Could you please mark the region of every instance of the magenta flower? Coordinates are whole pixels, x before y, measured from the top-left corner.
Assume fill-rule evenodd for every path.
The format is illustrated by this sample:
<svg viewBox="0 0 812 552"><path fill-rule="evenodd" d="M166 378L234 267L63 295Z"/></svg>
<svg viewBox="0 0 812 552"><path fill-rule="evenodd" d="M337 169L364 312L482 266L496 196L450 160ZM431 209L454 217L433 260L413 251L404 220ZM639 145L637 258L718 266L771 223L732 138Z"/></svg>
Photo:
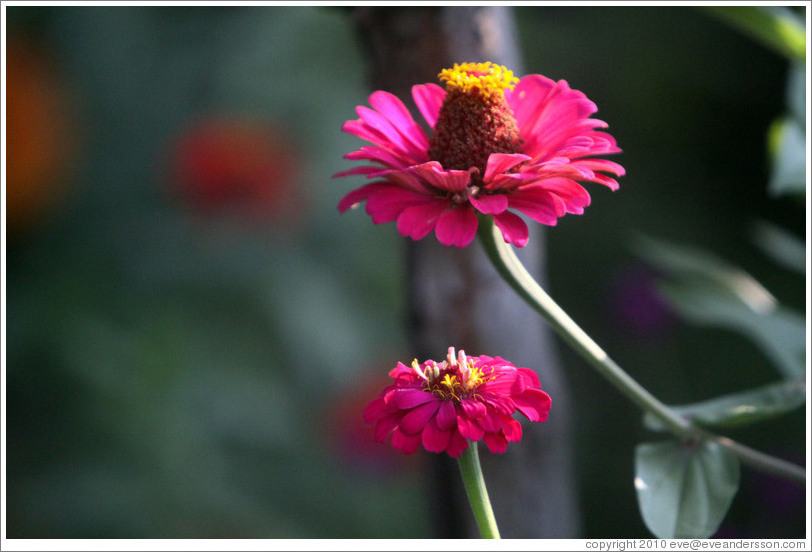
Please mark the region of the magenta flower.
<svg viewBox="0 0 812 552"><path fill-rule="evenodd" d="M347 194L337 206L342 213L366 200L366 210L376 224L396 221L399 233L417 240L434 231L442 245L464 247L474 239L478 225L477 213L493 217L506 242L522 247L528 242L528 227L515 210L540 223L553 226L565 214L582 214L591 197L578 182L595 182L616 190L619 183L604 172L620 177L626 172L618 163L594 157L621 152L612 136L594 129L608 127L607 123L588 117L598 109L581 91L572 90L564 79L557 82L540 75L528 75L519 80L506 68L487 63L457 65L438 74L446 84L446 90L435 84L415 85L411 96L433 132L429 138L399 99L386 91L376 91L368 98L372 108L358 106L359 119L346 122L342 129L372 143L344 156L348 159L374 163L336 173L336 177L359 174L375 180Z"/></svg>
<svg viewBox="0 0 812 552"><path fill-rule="evenodd" d="M365 409L363 415L366 423L374 424L374 439L382 443L392 433L392 445L406 454L413 454L421 444L430 452L446 452L453 457L459 457L468 447L468 440L477 441L482 439L493 453L504 453L508 443L521 440L522 430L520 423L511 416L517 410L533 422L546 421L552 400L540 387L539 378L532 370L515 366L502 358L485 356L467 357L462 350L456 356L453 348L449 348L447 360L440 363L430 360L420 364L415 360L409 368L400 362L389 374L396 382L387 387Z"/></svg>

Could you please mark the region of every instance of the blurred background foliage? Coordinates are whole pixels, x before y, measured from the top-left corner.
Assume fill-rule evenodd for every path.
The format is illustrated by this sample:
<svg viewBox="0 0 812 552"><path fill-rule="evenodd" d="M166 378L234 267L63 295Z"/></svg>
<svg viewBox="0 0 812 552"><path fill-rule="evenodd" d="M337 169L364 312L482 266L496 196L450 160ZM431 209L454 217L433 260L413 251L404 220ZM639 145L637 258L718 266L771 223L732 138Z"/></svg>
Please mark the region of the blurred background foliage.
<svg viewBox="0 0 812 552"><path fill-rule="evenodd" d="M349 10L313 7L7 7L7 499L8 537L359 538L430 537L425 456L404 457L373 441L359 414L397 360L412 360L406 339L402 240L391 225L374 228L360 211L339 217L335 205L354 183L331 181L330 175L349 166L340 157L360 144L339 129L368 95L365 64ZM567 217L546 232L551 295L627 370L666 403L690 403L771 383L777 378L771 359L746 336L724 328L697 326L681 320L658 290L655 270L634 253L632 244L639 235L699 246L746 270L790 310L805 311L804 275L775 263L752 238L754 228L778 227L802 243L806 238L803 200L770 193L769 129L787 112L788 61L698 9L659 7L516 7L525 71L565 80L594 100L624 152L618 159L628 170L617 193L595 188L587 215ZM561 348L576 407L578 475L585 537L649 536L638 513L632 482L634 445L649 436L637 411L578 359ZM803 489L744 468L741 489L718 535L733 537L803 537L805 515ZM772 421L730 430L727 434L761 450L804 464L804 412L798 409Z"/></svg>

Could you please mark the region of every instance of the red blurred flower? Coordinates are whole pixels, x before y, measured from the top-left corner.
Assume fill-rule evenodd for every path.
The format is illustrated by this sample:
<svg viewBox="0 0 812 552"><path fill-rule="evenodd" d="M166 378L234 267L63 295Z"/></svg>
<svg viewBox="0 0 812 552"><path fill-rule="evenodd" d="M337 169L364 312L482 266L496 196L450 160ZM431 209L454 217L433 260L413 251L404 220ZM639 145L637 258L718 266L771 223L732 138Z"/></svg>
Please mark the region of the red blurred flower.
<svg viewBox="0 0 812 552"><path fill-rule="evenodd" d="M482 439L493 453L504 453L509 442L520 441L522 434L521 424L511 416L517 410L532 421L541 422L546 420L552 399L540 388L538 376L531 370L515 366L502 358L485 356L467 357L462 350L455 356L454 348L450 348L446 361L439 363L429 360L419 364L416 359L409 368L400 362L389 374L396 382L387 387L365 409L363 415L366 423L375 424L374 438L382 443L391 432L393 446L407 454L412 454L421 445L430 452L446 452L453 457L459 457L468 447L468 440L475 441Z"/></svg>
<svg viewBox="0 0 812 552"><path fill-rule="evenodd" d="M172 185L183 200L194 209L205 214L227 213L254 220L271 221L279 216L294 214L298 209L301 197L298 193L295 152L278 130L268 124L248 119L222 117L198 121L183 132L172 148Z"/></svg>
<svg viewBox="0 0 812 552"><path fill-rule="evenodd" d="M357 415L380 391L389 381L385 374L379 373L374 377L366 378L361 386L354 386L350 389L337 392L333 400L327 402L324 415L327 422L322 428L324 441L330 444L331 449L348 465L366 473L385 475L390 478L393 474L403 474L414 471L419 464L419 459L412 457L406 457L389 447L374 441L374 430Z"/></svg>
<svg viewBox="0 0 812 552"><path fill-rule="evenodd" d="M528 75L519 80L506 68L487 63L457 65L438 74L446 83L446 90L432 83L412 87L414 101L433 132L430 139L397 97L381 90L368 97L372 109L360 105L356 110L361 119L346 122L342 129L374 144L344 156L351 160L366 160L376 163L342 171L334 176L361 174L378 179L347 194L338 205L341 213L365 200L366 210L375 224L396 221L399 233L417 240L434 231L441 244L464 247L474 239L478 225L477 212L494 218L506 241L520 247L528 241L528 227L513 209L540 223L553 226L565 213L582 214L591 197L578 182L595 182L617 190L617 181L597 170L619 176L626 173L618 163L593 157L620 152L612 135L594 129L606 127L606 123L588 117L598 109L582 92L570 89L565 80L556 82L540 75Z"/></svg>

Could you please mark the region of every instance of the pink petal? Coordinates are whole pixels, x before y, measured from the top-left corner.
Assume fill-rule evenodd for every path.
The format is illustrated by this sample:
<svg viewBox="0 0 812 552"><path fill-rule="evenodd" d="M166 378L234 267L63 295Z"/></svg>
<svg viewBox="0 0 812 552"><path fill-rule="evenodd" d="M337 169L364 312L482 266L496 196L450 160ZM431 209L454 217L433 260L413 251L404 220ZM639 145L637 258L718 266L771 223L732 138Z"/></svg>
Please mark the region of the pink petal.
<svg viewBox="0 0 812 552"><path fill-rule="evenodd" d="M514 387L516 379L518 379L518 373L513 369L511 370L504 370L500 371L499 376L483 383L479 388L480 392L496 395L509 395L512 391Z"/></svg>
<svg viewBox="0 0 812 552"><path fill-rule="evenodd" d="M522 434L522 429L521 425L517 420L510 418L505 418L502 428L502 431L505 437L507 442L516 442L520 441Z"/></svg>
<svg viewBox="0 0 812 552"><path fill-rule="evenodd" d="M401 188L395 185L390 184L380 187L372 192L367 199L365 210L371 217L375 224L387 223L396 220L403 210L411 206L422 204L433 201L433 198Z"/></svg>
<svg viewBox="0 0 812 552"><path fill-rule="evenodd" d="M457 170L444 170L438 161L430 161L425 163L411 167L410 172L418 178L433 188L439 190L455 193L464 191L468 186L470 182L470 172Z"/></svg>
<svg viewBox="0 0 812 552"><path fill-rule="evenodd" d="M338 172L332 175L332 178L338 178L346 176L362 174L364 175L368 175L368 179L369 178L377 176L376 172L377 173L381 173L384 169L378 166L370 165L356 167L343 171Z"/></svg>
<svg viewBox="0 0 812 552"><path fill-rule="evenodd" d="M597 107L582 92L571 89L565 80L560 80L551 86L541 101L537 101L532 95L526 96L519 112L514 111L521 130L526 129L536 135L541 136L555 132L559 127L569 127L597 111ZM551 81L547 78L545 83L536 83L542 87L549 87Z"/></svg>
<svg viewBox="0 0 812 552"><path fill-rule="evenodd" d="M383 115L377 111L363 106L358 106L356 110L364 124L372 131L373 136L377 134L380 139L372 142L390 149L397 154L405 156L416 163L428 161L427 148L422 148L415 144L400 132L399 128L390 121Z"/></svg>
<svg viewBox="0 0 812 552"><path fill-rule="evenodd" d="M585 168L579 168L573 164L568 157L558 156L543 161L535 160L531 163L522 167L520 174L531 177L526 183L538 182L557 177L562 177L578 179L591 178L595 173Z"/></svg>
<svg viewBox="0 0 812 552"><path fill-rule="evenodd" d="M346 194L339 202L338 207L339 212L343 213L352 208L356 207L360 202L365 201L371 194L384 189L389 185L379 182L367 184Z"/></svg>
<svg viewBox="0 0 812 552"><path fill-rule="evenodd" d="M585 159L581 160L577 160L575 163L585 166L594 171L603 171L611 173L617 176L622 176L626 174L625 169L620 165L612 161L601 159Z"/></svg>
<svg viewBox="0 0 812 552"><path fill-rule="evenodd" d="M546 133L537 133L524 144L525 150L536 159L545 159L556 156L571 158L580 157L587 155L607 153L610 145L597 144L593 137L595 132L590 126L592 120L582 119L577 119L571 108L569 112L565 112L566 108L562 107L557 114L551 110L551 117L561 117L557 122L557 126L552 126L548 124Z"/></svg>
<svg viewBox="0 0 812 552"><path fill-rule="evenodd" d="M412 435L419 433L422 430L435 414L440 405L440 400L433 400L430 402L419 406L410 411L404 416L398 427L407 434Z"/></svg>
<svg viewBox="0 0 812 552"><path fill-rule="evenodd" d="M493 216L496 225L500 230L506 243L511 243L518 247L523 247L527 244L529 237L529 231L524 221L517 215L508 211Z"/></svg>
<svg viewBox="0 0 812 552"><path fill-rule="evenodd" d="M594 130L590 130L587 134L591 141L591 143L588 147L587 151L583 152L581 156L610 154L619 153L623 151L618 147L615 139L613 136L606 132ZM603 126L609 126L604 124Z"/></svg>
<svg viewBox="0 0 812 552"><path fill-rule="evenodd" d="M484 404L472 398L467 398L461 400L461 406L464 416L469 419L476 419L486 415L486 408Z"/></svg>
<svg viewBox="0 0 812 552"><path fill-rule="evenodd" d="M541 75L528 75L521 78L512 91L505 91L505 97L509 105L514 112L514 115L520 128L529 126L530 121L529 119L539 111L540 107L544 105L550 92L555 86L555 81Z"/></svg>
<svg viewBox="0 0 812 552"><path fill-rule="evenodd" d="M481 439L485 433L482 427L462 414L457 416L457 427L461 435L467 439L474 441Z"/></svg>
<svg viewBox="0 0 812 552"><path fill-rule="evenodd" d="M543 189L532 187L534 188L523 189L510 194L509 199L510 207L514 208L524 213L537 222L548 225L556 225L559 217L564 215L567 210L563 201L552 193Z"/></svg>
<svg viewBox="0 0 812 552"><path fill-rule="evenodd" d="M369 403L363 411L363 418L365 423L371 424L379 420L387 414L388 410L387 406L382 397L378 397Z"/></svg>
<svg viewBox="0 0 812 552"><path fill-rule="evenodd" d="M475 237L478 225L478 220L472 208L468 205L459 205L454 208L443 213L439 218L436 225L435 230L438 240L444 245L449 246L466 247Z"/></svg>
<svg viewBox="0 0 812 552"><path fill-rule="evenodd" d="M376 146L363 146L358 150L354 151L344 155L344 159L353 161L360 160L369 160L379 163L385 167L393 169L405 169L413 164L409 161L395 155L388 151Z"/></svg>
<svg viewBox="0 0 812 552"><path fill-rule="evenodd" d="M507 448L508 443L506 439L502 433L486 433L484 437L484 441L488 447L491 452L495 454L501 454L505 452Z"/></svg>
<svg viewBox="0 0 812 552"><path fill-rule="evenodd" d="M426 151L428 148L428 139L423 131L417 124L401 100L394 95L384 91L376 91L369 98L370 105L375 109L386 117L392 124L396 128L411 142L414 147Z"/></svg>
<svg viewBox="0 0 812 552"><path fill-rule="evenodd" d="M419 110L429 125L434 128L446 92L443 88L433 83L421 85L416 85L412 87L412 96Z"/></svg>
<svg viewBox="0 0 812 552"><path fill-rule="evenodd" d="M504 192L509 192L531 183L545 176L536 171L524 171L517 173L507 173L495 175L492 180L485 182L484 189L488 191L495 192L501 191Z"/></svg>
<svg viewBox="0 0 812 552"><path fill-rule="evenodd" d="M374 440L377 442L384 442L386 438L398 424L402 414L398 412L389 415L383 418L375 425L374 432Z"/></svg>
<svg viewBox="0 0 812 552"><path fill-rule="evenodd" d="M360 119L348 120L342 126L342 131L351 134L387 149L395 149L395 145L390 142L386 137L382 136L367 125Z"/></svg>
<svg viewBox="0 0 812 552"><path fill-rule="evenodd" d="M532 387L539 388L541 387L539 378L536 372L532 370L527 368L520 367L516 369L520 375L525 381L526 387Z"/></svg>
<svg viewBox="0 0 812 552"><path fill-rule="evenodd" d="M484 183L492 180L495 175L504 173L521 163L531 160L531 157L523 154L513 154L491 153L488 159L483 179Z"/></svg>
<svg viewBox="0 0 812 552"><path fill-rule="evenodd" d="M420 176L413 173L411 168L414 166L410 166L405 169L397 169L381 170L376 176L385 178L389 183L393 184L397 187L423 195L434 197L435 191Z"/></svg>
<svg viewBox="0 0 812 552"><path fill-rule="evenodd" d="M499 432L502 424L499 418L497 413L493 412L489 412L488 415L482 417L476 420L476 424L477 424L487 433Z"/></svg>
<svg viewBox="0 0 812 552"><path fill-rule="evenodd" d="M527 385L527 381L523 375L517 371L514 379L513 384L508 394L512 397L516 395L519 395L529 388Z"/></svg>
<svg viewBox="0 0 812 552"><path fill-rule="evenodd" d="M589 205L591 201L590 195L582 186L573 180L566 178L549 178L534 184L526 190L528 193L528 197L532 197L534 193L529 190L532 189L545 190L553 193L563 201L567 213L578 214L582 214L585 207Z"/></svg>
<svg viewBox="0 0 812 552"><path fill-rule="evenodd" d="M396 379L406 378L409 379L415 379L418 377L415 373L411 367L407 366L401 362L398 362L395 368L392 369L388 374L391 378Z"/></svg>
<svg viewBox="0 0 812 552"><path fill-rule="evenodd" d="M416 389L403 389L401 390L397 390L387 397L387 402L402 410L407 410L436 399L431 393Z"/></svg>
<svg viewBox="0 0 812 552"><path fill-rule="evenodd" d="M542 160L561 155L570 159L619 152L612 136L593 129L607 127L605 122L588 117L598 109L582 92L570 88L566 81L555 82L539 75L529 75L521 80L510 94L505 94L509 104L513 109L520 131L520 136L524 140L523 151L534 158Z"/></svg>
<svg viewBox="0 0 812 552"><path fill-rule="evenodd" d="M519 396L512 397L513 402L517 409L530 420L536 422L542 422L546 420L551 406L551 399L547 393L538 389L528 389Z"/></svg>
<svg viewBox="0 0 812 552"><path fill-rule="evenodd" d="M448 446L446 451L452 458L458 458L468 447L469 441L462 436L458 431L452 431Z"/></svg>
<svg viewBox="0 0 812 552"><path fill-rule="evenodd" d="M454 405L449 401L443 401L440 406L435 419L439 429L444 430L451 429L457 426L457 414Z"/></svg>
<svg viewBox="0 0 812 552"><path fill-rule="evenodd" d="M443 452L448 446L452 430L441 430L437 428L435 422L428 423L422 433L422 442L424 447L427 451L436 453Z"/></svg>
<svg viewBox="0 0 812 552"><path fill-rule="evenodd" d="M503 194L481 194L477 197L471 196L468 199L475 209L484 214L496 214L504 212L508 206L508 198Z"/></svg>
<svg viewBox="0 0 812 552"><path fill-rule="evenodd" d="M589 180L603 185L609 188L613 191L619 190L619 183L614 179L600 173L595 173L594 177Z"/></svg>
<svg viewBox="0 0 812 552"><path fill-rule="evenodd" d="M397 219L397 229L402 236L410 237L415 240L421 239L433 230L439 217L449 206L449 202L445 200L437 200L430 203L408 207L401 212Z"/></svg>
<svg viewBox="0 0 812 552"><path fill-rule="evenodd" d="M483 395L482 400L493 410L500 414L510 415L515 411L515 407L511 398L507 395L502 395L490 394L488 395Z"/></svg>
<svg viewBox="0 0 812 552"><path fill-rule="evenodd" d="M388 152L399 160L399 166L407 166L426 161L427 155L420 154L416 157L408 151L399 143L383 132L374 128L361 119L346 121L342 127L343 131L357 136L374 144L380 149ZM370 112L375 113L367 108L362 108ZM392 130L396 135L396 131Z"/></svg>
<svg viewBox="0 0 812 552"><path fill-rule="evenodd" d="M402 432L399 427L394 429L392 440L393 447L407 454L413 454L421 444L421 435L408 435Z"/></svg>

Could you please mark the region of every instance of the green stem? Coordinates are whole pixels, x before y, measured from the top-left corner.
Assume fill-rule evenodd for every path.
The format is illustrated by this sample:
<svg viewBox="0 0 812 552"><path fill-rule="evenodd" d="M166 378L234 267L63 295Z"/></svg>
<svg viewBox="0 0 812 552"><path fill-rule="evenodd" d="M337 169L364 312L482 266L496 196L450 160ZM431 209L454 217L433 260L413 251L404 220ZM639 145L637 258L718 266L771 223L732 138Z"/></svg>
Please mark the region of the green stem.
<svg viewBox="0 0 812 552"><path fill-rule="evenodd" d="M644 411L656 417L666 429L681 439L714 439L737 455L740 460L754 468L786 478L805 485L806 478L804 469L784 461L750 449L727 438L717 436L699 429L661 402L638 383L618 365L569 317L537 283L524 267L509 244L505 243L500 231L495 225L492 218L483 216L480 220L481 227L479 237L492 263L503 278L524 300L544 317L559 335L564 340L615 387Z"/></svg>
<svg viewBox="0 0 812 552"><path fill-rule="evenodd" d="M458 459L460 469L465 489L478 526L482 537L486 539L499 539L500 537L498 529L486 488L479 459L477 442L469 442L469 446Z"/></svg>
<svg viewBox="0 0 812 552"><path fill-rule="evenodd" d="M511 246L505 243L500 231L494 224L491 217L482 217L481 222L483 226L479 234L488 256L500 274L526 302L541 314L565 341L618 389L645 411L651 413L670 431L680 437L686 438L696 436L692 425L659 401L618 366L553 300L536 282L515 255Z"/></svg>
<svg viewBox="0 0 812 552"><path fill-rule="evenodd" d="M790 480L803 487L806 485L806 473L805 468L789 462L768 455L759 451L750 448L726 437L706 434L706 438L714 440L737 456L742 463L760 471L781 477Z"/></svg>

